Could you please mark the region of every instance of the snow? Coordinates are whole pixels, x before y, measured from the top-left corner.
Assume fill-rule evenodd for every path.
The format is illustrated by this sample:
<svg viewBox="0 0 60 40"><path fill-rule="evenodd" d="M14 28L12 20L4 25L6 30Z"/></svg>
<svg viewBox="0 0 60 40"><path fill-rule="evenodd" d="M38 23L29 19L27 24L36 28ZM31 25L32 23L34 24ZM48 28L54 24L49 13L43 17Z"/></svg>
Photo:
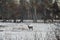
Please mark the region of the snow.
<svg viewBox="0 0 60 40"><path fill-rule="evenodd" d="M0 27L0 30L4 30L0 32L0 40L57 40L56 37L56 35L57 34L58 35L60 35L59 32L57 32L58 31L59 30L56 31L56 29L59 29L58 28L57 23L0 23L0 25L3 25L5 27ZM33 27L33 30L29 30L28 25ZM58 33L55 34L55 30L56 32ZM60 25L59 23L58 25Z"/></svg>

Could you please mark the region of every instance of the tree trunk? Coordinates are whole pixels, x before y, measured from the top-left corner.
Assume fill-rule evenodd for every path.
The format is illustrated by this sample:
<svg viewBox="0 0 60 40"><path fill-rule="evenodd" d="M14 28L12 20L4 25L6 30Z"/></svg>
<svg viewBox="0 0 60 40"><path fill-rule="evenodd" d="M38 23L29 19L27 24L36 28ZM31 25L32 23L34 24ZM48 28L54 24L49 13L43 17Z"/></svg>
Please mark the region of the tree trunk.
<svg viewBox="0 0 60 40"><path fill-rule="evenodd" d="M34 11L33 20L34 23L37 22L37 18L36 11L36 7L34 7Z"/></svg>
<svg viewBox="0 0 60 40"><path fill-rule="evenodd" d="M14 17L14 23L16 23L16 19Z"/></svg>
<svg viewBox="0 0 60 40"><path fill-rule="evenodd" d="M28 9L28 20L29 18L29 7Z"/></svg>

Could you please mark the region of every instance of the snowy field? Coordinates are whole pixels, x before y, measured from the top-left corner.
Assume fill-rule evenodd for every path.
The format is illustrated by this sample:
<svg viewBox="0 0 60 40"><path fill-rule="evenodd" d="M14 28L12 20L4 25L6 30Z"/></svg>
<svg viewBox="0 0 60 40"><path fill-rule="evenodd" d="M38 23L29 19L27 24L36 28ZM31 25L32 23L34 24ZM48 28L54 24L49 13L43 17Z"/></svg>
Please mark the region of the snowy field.
<svg viewBox="0 0 60 40"><path fill-rule="evenodd" d="M60 36L60 31L59 33L60 28L60 24L58 23L0 23L0 40L57 40L57 37L55 36ZM29 26L30 26L34 29L29 29L28 25Z"/></svg>

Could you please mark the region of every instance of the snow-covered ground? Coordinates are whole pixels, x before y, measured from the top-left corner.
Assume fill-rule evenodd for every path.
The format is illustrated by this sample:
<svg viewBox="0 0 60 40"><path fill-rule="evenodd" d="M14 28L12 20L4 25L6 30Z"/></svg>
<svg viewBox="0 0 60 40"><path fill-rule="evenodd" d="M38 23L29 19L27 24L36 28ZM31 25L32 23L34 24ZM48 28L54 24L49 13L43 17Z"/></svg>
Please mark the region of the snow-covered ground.
<svg viewBox="0 0 60 40"><path fill-rule="evenodd" d="M59 36L60 35L59 32L60 28L59 30L60 26L60 24L54 23L0 23L0 31L1 29L0 36L0 40L57 40L56 35ZM30 30L28 26L30 26L34 29L32 30L33 29Z"/></svg>
<svg viewBox="0 0 60 40"><path fill-rule="evenodd" d="M23 23L33 23L33 20L23 20ZM37 19L37 23L44 23L44 20L40 20L42 19L38 20ZM12 20L6 20L6 22L7 22L10 23L8 22L12 23L15 21L11 19ZM55 22L60 23L60 20L54 20L53 19L53 23L57 23ZM22 20L19 19L17 19L16 22L18 23ZM49 18L48 20L45 21L47 22L52 22ZM3 20L0 20L1 23Z"/></svg>

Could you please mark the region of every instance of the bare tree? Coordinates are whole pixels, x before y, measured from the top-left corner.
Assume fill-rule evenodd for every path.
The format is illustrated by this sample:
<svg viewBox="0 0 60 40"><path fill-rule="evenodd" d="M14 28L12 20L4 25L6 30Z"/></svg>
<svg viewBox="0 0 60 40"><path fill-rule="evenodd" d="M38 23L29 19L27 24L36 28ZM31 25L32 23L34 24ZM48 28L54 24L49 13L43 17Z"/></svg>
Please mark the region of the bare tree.
<svg viewBox="0 0 60 40"><path fill-rule="evenodd" d="M34 10L33 18L33 22L37 22L37 1L35 0L33 1L32 2L32 6Z"/></svg>

